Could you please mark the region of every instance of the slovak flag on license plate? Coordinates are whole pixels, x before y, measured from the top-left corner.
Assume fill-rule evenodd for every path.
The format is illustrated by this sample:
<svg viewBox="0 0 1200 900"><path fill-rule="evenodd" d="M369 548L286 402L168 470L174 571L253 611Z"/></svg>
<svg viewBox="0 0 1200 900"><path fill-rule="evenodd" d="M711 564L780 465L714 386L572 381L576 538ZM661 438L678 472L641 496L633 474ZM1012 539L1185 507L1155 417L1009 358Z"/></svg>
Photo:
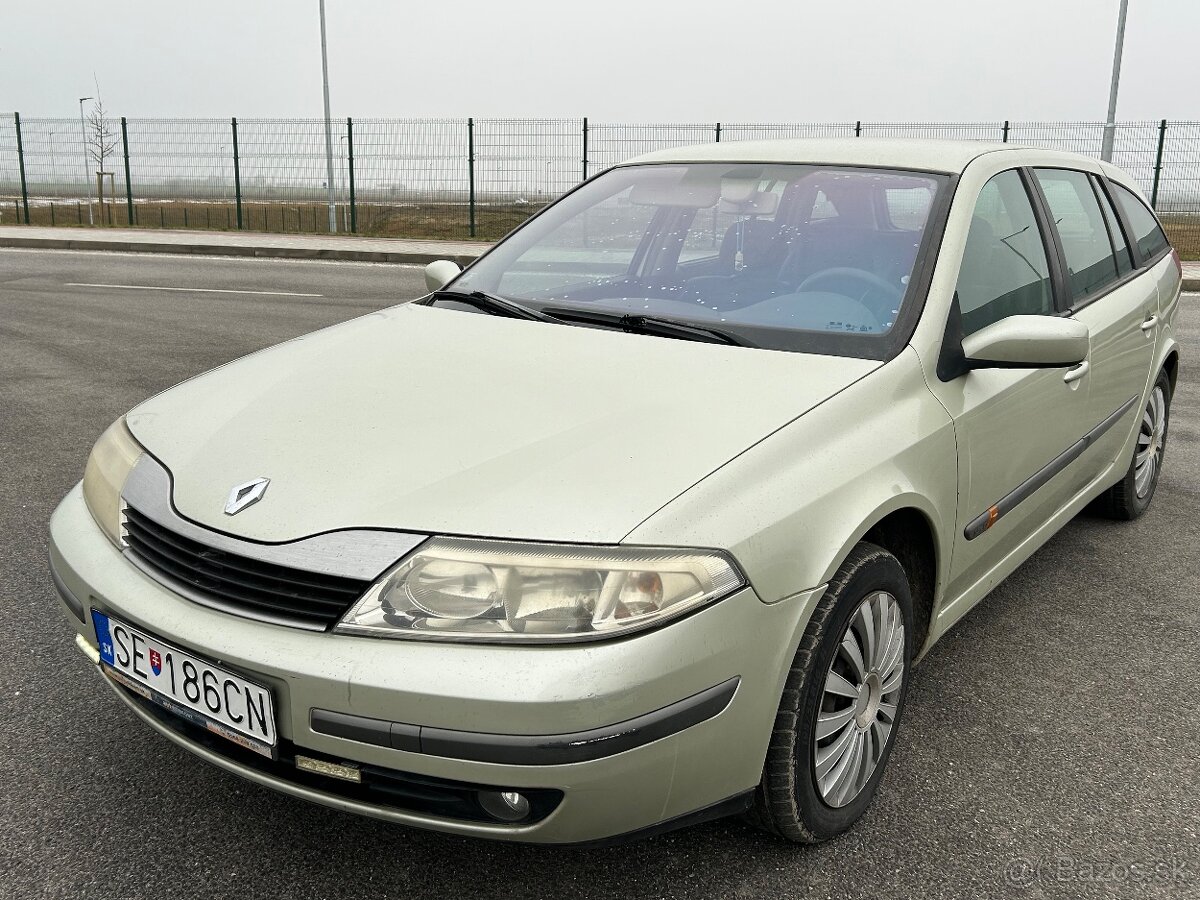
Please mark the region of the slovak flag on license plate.
<svg viewBox="0 0 1200 900"><path fill-rule="evenodd" d="M156 676L161 674L162 662L160 653L156 650L150 648L149 655L149 659L152 671Z"/></svg>

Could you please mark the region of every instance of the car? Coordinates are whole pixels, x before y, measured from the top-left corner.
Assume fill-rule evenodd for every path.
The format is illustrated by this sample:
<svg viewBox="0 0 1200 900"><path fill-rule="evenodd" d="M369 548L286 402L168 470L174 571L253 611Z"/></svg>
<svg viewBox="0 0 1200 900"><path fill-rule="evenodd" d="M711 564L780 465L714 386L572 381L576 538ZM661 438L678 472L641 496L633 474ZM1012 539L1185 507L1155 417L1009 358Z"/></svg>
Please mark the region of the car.
<svg viewBox="0 0 1200 900"><path fill-rule="evenodd" d="M849 139L724 143L657 151L599 173L535 215L464 270L440 260L425 269L430 294L252 354L147 399L108 428L51 521L51 572L76 641L131 715L110 716L110 728L133 740L141 722L209 763L285 794L394 823L482 838L556 845L605 844L739 813L774 835L800 843L834 838L861 818L878 790L902 720L913 665L971 608L1085 507L1132 521L1150 505L1160 475L1181 354L1175 326L1181 263L1129 174L1083 155L974 142Z"/></svg>

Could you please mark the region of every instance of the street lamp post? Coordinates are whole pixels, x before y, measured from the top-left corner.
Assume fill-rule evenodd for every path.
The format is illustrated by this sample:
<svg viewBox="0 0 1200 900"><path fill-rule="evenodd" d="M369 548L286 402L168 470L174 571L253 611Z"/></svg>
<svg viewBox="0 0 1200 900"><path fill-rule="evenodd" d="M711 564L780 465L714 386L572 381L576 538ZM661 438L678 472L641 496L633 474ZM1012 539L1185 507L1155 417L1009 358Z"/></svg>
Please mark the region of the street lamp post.
<svg viewBox="0 0 1200 900"><path fill-rule="evenodd" d="M324 120L327 161L327 182L329 226L329 233L337 233L336 202L334 179L333 144L332 137L326 39L325 0L319 0L321 48L324 104Z"/></svg>
<svg viewBox="0 0 1200 900"><path fill-rule="evenodd" d="M83 103L94 98L90 97L83 97L79 99L80 117L81 139L83 152L85 183L87 189L87 193L89 217L89 225L94 225L93 207L92 194L90 184L90 177L86 133L84 121Z"/></svg>
<svg viewBox="0 0 1200 900"><path fill-rule="evenodd" d="M1121 0L1119 10L1107 115L1103 138L1101 157L1104 161L1111 161L1115 134L1115 120L1118 92L1128 0Z"/></svg>

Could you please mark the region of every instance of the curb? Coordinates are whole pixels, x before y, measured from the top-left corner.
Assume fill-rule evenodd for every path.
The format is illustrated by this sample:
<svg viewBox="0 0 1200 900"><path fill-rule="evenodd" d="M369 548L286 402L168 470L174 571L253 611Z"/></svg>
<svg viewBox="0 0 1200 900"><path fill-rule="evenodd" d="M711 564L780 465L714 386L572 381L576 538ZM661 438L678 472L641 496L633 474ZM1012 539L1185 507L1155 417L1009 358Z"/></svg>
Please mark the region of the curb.
<svg viewBox="0 0 1200 900"><path fill-rule="evenodd" d="M1200 277L1187 277L1182 280L1182 290L1185 292L1200 292Z"/></svg>
<svg viewBox="0 0 1200 900"><path fill-rule="evenodd" d="M478 255L407 250L387 251L347 248L318 248L213 244L157 243L146 241L95 240L72 238L33 238L0 236L0 248L58 249L192 255L209 255L288 259L311 259L422 265L441 259L449 259L463 267L474 261Z"/></svg>

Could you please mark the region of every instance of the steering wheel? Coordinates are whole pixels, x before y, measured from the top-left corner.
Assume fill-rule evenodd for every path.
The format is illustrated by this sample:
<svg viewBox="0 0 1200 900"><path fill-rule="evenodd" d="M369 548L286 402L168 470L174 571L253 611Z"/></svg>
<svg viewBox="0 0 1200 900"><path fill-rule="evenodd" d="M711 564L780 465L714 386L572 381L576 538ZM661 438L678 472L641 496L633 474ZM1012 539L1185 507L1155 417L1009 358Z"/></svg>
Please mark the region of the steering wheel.
<svg viewBox="0 0 1200 900"><path fill-rule="evenodd" d="M872 272L854 267L834 267L819 271L805 278L796 290L797 293L816 290L821 285L833 282L851 280L867 287L863 297L872 292L882 293L886 301L891 302L898 301L902 295L901 289Z"/></svg>

